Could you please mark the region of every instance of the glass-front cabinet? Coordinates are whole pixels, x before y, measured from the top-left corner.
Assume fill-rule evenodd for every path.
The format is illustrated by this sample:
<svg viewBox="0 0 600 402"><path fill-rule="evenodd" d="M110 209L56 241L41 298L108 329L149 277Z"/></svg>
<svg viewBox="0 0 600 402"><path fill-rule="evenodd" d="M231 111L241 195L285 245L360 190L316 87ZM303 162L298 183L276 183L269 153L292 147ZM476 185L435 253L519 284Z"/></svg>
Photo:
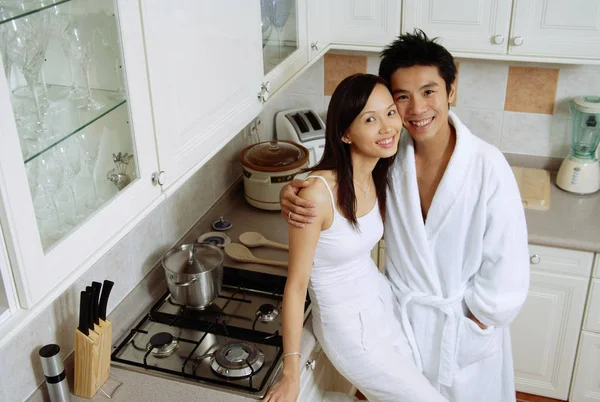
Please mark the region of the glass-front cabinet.
<svg viewBox="0 0 600 402"><path fill-rule="evenodd" d="M274 92L307 64L308 60L307 31L307 0L260 0L260 4L262 43L262 57L264 76L264 83L266 87L266 93Z"/></svg>
<svg viewBox="0 0 600 402"><path fill-rule="evenodd" d="M150 178L153 171L158 170L147 81L140 14L137 3L126 0L2 0L0 4L0 53L2 57L3 74L0 78L1 147L0 152L0 187L2 224L21 306L31 306L68 277L78 266L85 270L85 261L102 249L114 244L127 223L160 197L160 187L152 185Z"/></svg>

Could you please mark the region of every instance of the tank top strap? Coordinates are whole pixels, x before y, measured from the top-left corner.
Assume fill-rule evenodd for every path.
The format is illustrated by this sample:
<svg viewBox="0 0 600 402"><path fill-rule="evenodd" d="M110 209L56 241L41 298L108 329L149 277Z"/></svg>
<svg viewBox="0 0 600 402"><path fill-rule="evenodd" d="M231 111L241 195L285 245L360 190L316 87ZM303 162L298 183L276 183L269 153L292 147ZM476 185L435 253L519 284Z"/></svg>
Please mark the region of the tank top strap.
<svg viewBox="0 0 600 402"><path fill-rule="evenodd" d="M333 193L327 181L324 177L316 175L311 175L305 178L307 179L312 178L316 178L321 179L324 183L330 195L333 209L334 213L338 210L336 208L335 199Z"/></svg>

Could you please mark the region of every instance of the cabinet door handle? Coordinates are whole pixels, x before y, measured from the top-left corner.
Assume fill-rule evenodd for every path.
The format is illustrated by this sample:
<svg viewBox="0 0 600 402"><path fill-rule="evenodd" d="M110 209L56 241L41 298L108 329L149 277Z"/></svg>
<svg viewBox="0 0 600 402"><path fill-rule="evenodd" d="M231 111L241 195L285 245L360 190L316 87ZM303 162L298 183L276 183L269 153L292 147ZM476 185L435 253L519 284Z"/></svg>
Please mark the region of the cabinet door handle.
<svg viewBox="0 0 600 402"><path fill-rule="evenodd" d="M166 180L166 173L163 171L159 171L161 172L153 172L151 177L153 184L162 186L165 184Z"/></svg>
<svg viewBox="0 0 600 402"><path fill-rule="evenodd" d="M524 39L523 37L517 36L518 37L514 37L512 42L514 46L519 46L523 45L524 41Z"/></svg>
<svg viewBox="0 0 600 402"><path fill-rule="evenodd" d="M540 255L535 254L530 256L530 263L533 264L539 264L541 260L539 256Z"/></svg>
<svg viewBox="0 0 600 402"><path fill-rule="evenodd" d="M311 42L311 49L312 49L316 51L318 51L319 50L318 41L314 41L316 42Z"/></svg>
<svg viewBox="0 0 600 402"><path fill-rule="evenodd" d="M493 43L496 44L502 44L504 41L504 36L502 35L497 35L493 36Z"/></svg>
<svg viewBox="0 0 600 402"><path fill-rule="evenodd" d="M265 92L270 92L270 81L266 81L261 84L261 90Z"/></svg>
<svg viewBox="0 0 600 402"><path fill-rule="evenodd" d="M313 358L312 360L308 360L305 365L306 369L310 370L314 370L316 365L316 362Z"/></svg>

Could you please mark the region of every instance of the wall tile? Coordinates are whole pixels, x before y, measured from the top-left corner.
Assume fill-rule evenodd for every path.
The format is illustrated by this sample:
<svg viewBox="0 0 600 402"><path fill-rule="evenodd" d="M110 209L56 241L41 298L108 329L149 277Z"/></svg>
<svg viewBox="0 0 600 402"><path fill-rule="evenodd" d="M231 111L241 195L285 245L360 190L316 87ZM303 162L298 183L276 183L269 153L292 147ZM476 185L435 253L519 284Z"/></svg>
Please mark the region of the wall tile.
<svg viewBox="0 0 600 402"><path fill-rule="evenodd" d="M508 72L508 67L506 63L491 61L460 60L457 90L458 95L456 105L462 108L474 108L500 111L504 109L504 105Z"/></svg>
<svg viewBox="0 0 600 402"><path fill-rule="evenodd" d="M552 125L552 116L543 114L522 113L514 112L505 112L503 120L500 147L501 151L509 153L548 156L551 150L550 141L550 136Z"/></svg>
<svg viewBox="0 0 600 402"><path fill-rule="evenodd" d="M331 95L339 83L345 78L356 73L367 73L367 56L332 54L328 53L324 55L324 73L325 77L324 82L324 95Z"/></svg>
<svg viewBox="0 0 600 402"><path fill-rule="evenodd" d="M550 151L549 156L558 157L563 158L567 156L570 151L571 144L570 125L572 124L572 120L564 118L560 115L553 115L550 137Z"/></svg>
<svg viewBox="0 0 600 402"><path fill-rule="evenodd" d="M165 242L173 244L179 240L191 226L191 215L189 199L189 192L187 183L183 185L165 201L160 205L160 212L162 215L162 224Z"/></svg>
<svg viewBox="0 0 600 402"><path fill-rule="evenodd" d="M195 223L209 209L216 200L213 181L219 179L211 169L212 165L207 163L189 179L190 192L190 208L192 215L192 219Z"/></svg>
<svg viewBox="0 0 600 402"><path fill-rule="evenodd" d="M593 95L600 96L600 66L574 65L561 66L558 82L556 100L554 114L562 118L570 118L568 102L571 98L578 96Z"/></svg>
<svg viewBox="0 0 600 402"><path fill-rule="evenodd" d="M293 93L315 95L323 95L324 91L324 62L322 57L308 69L285 89L286 92Z"/></svg>
<svg viewBox="0 0 600 402"><path fill-rule="evenodd" d="M457 75L455 81L456 86L455 89L455 96L453 101L451 102L450 103L451 106L457 106L458 98L459 75L460 67L460 63L459 61L455 61L455 65L457 70Z"/></svg>
<svg viewBox="0 0 600 402"><path fill-rule="evenodd" d="M487 142L499 148L502 129L502 124L504 112L500 111L466 108L460 108L456 107L451 110L458 116L462 123L466 125L471 131L475 135Z"/></svg>
<svg viewBox="0 0 600 402"><path fill-rule="evenodd" d="M246 144L246 140L244 137L244 130L235 137L209 161L210 168L215 178L213 181L213 189L216 200L242 175L242 166L239 158L239 154Z"/></svg>
<svg viewBox="0 0 600 402"><path fill-rule="evenodd" d="M509 68L508 83L506 91L506 100L504 110L509 111L531 113L552 114L554 109L559 73L559 69L553 68L531 67L520 67L512 66Z"/></svg>
<svg viewBox="0 0 600 402"><path fill-rule="evenodd" d="M372 54L374 55L369 55L367 58L367 73L375 75L378 75L380 62L381 60L378 54Z"/></svg>
<svg viewBox="0 0 600 402"><path fill-rule="evenodd" d="M0 401L21 401L27 398L44 379L38 352L40 347L50 343L55 343L55 327L47 308L17 337L15 337L0 350L0 356L2 356L2 363L0 367Z"/></svg>
<svg viewBox="0 0 600 402"><path fill-rule="evenodd" d="M134 228L128 236L130 238L131 254L131 263L134 283L137 283L143 279L166 252L172 246L172 242L166 241L163 232L162 217L162 213L151 213L141 222Z"/></svg>

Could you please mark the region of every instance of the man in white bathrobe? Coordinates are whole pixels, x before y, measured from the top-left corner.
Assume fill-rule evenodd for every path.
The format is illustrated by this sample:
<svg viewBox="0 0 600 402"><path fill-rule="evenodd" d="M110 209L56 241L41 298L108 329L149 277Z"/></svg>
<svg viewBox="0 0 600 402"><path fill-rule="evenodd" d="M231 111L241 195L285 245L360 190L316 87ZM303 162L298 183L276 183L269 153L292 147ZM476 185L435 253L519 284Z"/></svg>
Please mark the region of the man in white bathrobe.
<svg viewBox="0 0 600 402"><path fill-rule="evenodd" d="M515 402L514 376L509 325L517 315L526 297L529 284L529 266L525 217L516 181L508 164L500 151L472 134L448 108L456 97L456 69L453 58L445 48L431 40L421 31L401 36L383 51L379 74L388 82L406 130L400 140L398 152L391 176L385 225L386 271L399 302L398 314L413 350L416 363L434 386L452 402ZM299 226L310 222L311 204L295 196L302 182L296 181L282 191L282 214L292 224Z"/></svg>

